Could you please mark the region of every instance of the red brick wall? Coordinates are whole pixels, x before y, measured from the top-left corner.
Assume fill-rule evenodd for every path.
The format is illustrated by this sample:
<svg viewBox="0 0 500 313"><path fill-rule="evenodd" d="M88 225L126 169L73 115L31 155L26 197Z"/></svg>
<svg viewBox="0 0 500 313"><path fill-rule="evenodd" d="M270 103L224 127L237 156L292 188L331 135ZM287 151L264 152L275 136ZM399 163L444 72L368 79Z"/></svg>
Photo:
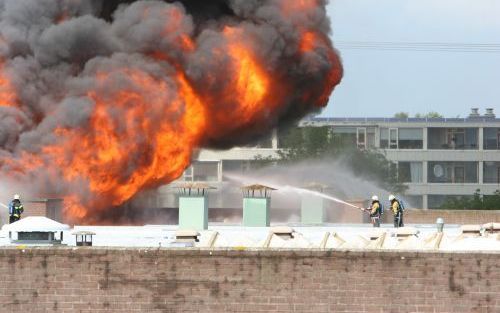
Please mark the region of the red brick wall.
<svg viewBox="0 0 500 313"><path fill-rule="evenodd" d="M0 312L306 312L500 312L500 254L470 253L359 252L323 251L240 251L105 249L12 249L0 249Z"/></svg>
<svg viewBox="0 0 500 313"><path fill-rule="evenodd" d="M443 217L446 224L482 224L490 222L500 222L500 211L488 210L419 210L414 209L410 210L407 210L406 219L407 223L421 224L422 223L434 223L438 217Z"/></svg>
<svg viewBox="0 0 500 313"><path fill-rule="evenodd" d="M23 202L24 212L21 217L36 216L47 216L47 211L46 202L25 202L24 204Z"/></svg>

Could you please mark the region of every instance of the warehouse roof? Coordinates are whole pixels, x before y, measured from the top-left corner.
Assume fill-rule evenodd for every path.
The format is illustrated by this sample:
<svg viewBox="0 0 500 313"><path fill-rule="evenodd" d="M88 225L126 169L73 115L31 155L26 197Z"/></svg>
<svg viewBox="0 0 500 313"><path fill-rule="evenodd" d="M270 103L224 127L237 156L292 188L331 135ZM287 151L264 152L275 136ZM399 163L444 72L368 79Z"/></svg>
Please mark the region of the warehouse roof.
<svg viewBox="0 0 500 313"><path fill-rule="evenodd" d="M388 225L374 230L371 226L361 225L326 224L317 226L291 225L277 228L212 225L205 231L199 231L198 241L186 246L202 248L265 249L355 249L410 250L461 251L500 251L500 233L482 229L481 233L463 233L459 225L450 225L446 226L443 233L437 233L435 225L415 225L411 227L396 230ZM72 230L67 229L63 244L75 246L75 237L69 235L75 231L90 231L96 234L93 241L93 246L120 247L179 247L176 236L177 226L159 225L148 225L140 227L114 226L77 226ZM0 233L0 245L11 245L7 231L13 227L3 227ZM34 229L40 230L44 227L39 227Z"/></svg>

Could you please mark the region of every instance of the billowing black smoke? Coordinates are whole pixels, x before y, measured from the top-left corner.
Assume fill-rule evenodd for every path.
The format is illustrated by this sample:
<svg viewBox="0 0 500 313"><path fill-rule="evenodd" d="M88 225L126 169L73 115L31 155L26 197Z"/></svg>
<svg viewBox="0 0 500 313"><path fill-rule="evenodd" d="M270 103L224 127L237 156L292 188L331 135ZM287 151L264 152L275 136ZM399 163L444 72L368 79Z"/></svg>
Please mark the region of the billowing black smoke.
<svg viewBox="0 0 500 313"><path fill-rule="evenodd" d="M32 193L69 198L78 209L67 213L78 219L87 219L92 210L99 211L122 204L141 190L170 182L181 174L198 147L226 147L247 142L266 134L274 127L297 119L312 111L322 109L342 75L342 67L329 39L330 25L326 12L326 0L210 0L152 1L102 0L0 0L0 175L11 184L30 189Z"/></svg>
<svg viewBox="0 0 500 313"><path fill-rule="evenodd" d="M230 5L228 0L211 0L207 1L193 0L169 1L165 0L163 1L168 3L179 2L185 7L188 14L192 15L198 23L212 19L218 19L224 16L230 16L235 17L234 13ZM115 12L119 5L127 5L138 0L107 0L103 1L97 1L95 7L99 10L98 15L103 18L109 21L113 20L113 13Z"/></svg>

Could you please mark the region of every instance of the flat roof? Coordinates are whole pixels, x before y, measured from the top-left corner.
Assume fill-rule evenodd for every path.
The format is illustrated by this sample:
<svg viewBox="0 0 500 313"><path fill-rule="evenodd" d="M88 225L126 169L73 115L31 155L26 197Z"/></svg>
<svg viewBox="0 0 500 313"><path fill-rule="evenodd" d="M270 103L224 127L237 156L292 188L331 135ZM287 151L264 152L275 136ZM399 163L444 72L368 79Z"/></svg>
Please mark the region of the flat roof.
<svg viewBox="0 0 500 313"><path fill-rule="evenodd" d="M259 250L278 249L302 249L387 250L447 251L500 251L500 233L463 235L459 225L445 225L443 236L438 235L435 225L412 225L405 229L395 229L389 224L383 224L381 228L374 228L369 224L326 224L315 226L307 226L300 224L290 224L284 228L293 230L292 235L273 233L273 227L246 227L239 225L215 225L209 225L209 230L199 231L199 241L186 246L176 240L177 225L149 225L132 227L126 226L76 226L71 230L64 231L63 245L76 246L74 232L87 231L94 233L92 246L99 247L187 248L191 247L200 248L255 249ZM17 246L10 242L7 231L3 229L0 233L0 247Z"/></svg>
<svg viewBox="0 0 500 313"><path fill-rule="evenodd" d="M302 120L300 124L315 123L469 123L473 124L484 123L498 123L500 126L500 118L484 117L451 118L390 118L368 117L314 117L312 118L307 118Z"/></svg>

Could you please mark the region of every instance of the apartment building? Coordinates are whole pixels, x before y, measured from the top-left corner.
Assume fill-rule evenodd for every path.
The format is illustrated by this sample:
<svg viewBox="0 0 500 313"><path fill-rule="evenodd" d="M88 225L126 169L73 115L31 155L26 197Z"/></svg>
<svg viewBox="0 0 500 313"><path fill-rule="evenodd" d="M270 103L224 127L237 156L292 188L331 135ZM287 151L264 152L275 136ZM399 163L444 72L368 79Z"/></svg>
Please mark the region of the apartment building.
<svg viewBox="0 0 500 313"><path fill-rule="evenodd" d="M415 206L425 208L438 208L448 196L470 196L479 188L483 194L491 194L500 189L500 119L496 118L492 109L488 109L486 115L479 115L478 110L474 108L469 117L465 118L408 118L404 119L392 118L315 118L303 121L300 126L330 126L332 133L342 137L342 142L349 142L361 149L380 149L387 157L397 165L399 180L408 185L407 196Z"/></svg>
<svg viewBox="0 0 500 313"><path fill-rule="evenodd" d="M343 143L351 144L361 149L378 149L384 153L388 159L396 164L400 181L408 185L406 197L414 206L426 209L439 207L448 196L470 196L479 188L483 194L491 194L500 189L500 119L496 118L492 109L488 109L485 115L481 115L475 108L467 118L313 118L303 120L298 127L321 127L326 126L331 128L331 134L339 137ZM216 185L224 180L224 172L241 173L251 170L252 162L259 157L278 157L279 142L277 132L273 132L271 136L252 146L235 148L225 151L201 150L192 166L186 170L180 181L200 181L209 182Z"/></svg>

